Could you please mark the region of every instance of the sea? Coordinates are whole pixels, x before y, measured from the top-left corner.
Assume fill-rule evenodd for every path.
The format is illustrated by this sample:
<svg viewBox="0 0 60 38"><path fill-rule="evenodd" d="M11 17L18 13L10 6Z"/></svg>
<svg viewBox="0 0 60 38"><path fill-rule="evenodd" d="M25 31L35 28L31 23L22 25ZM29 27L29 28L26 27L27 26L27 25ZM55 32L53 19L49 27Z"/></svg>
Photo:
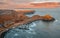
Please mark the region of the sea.
<svg viewBox="0 0 60 38"><path fill-rule="evenodd" d="M29 8L24 8L20 9L19 7L19 10L24 10L22 9L26 10L24 9L31 10L35 10L35 13L33 14L29 14L26 16L32 17L34 15L38 15L43 16L47 14L48 14L54 18L55 18L55 21L51 22L45 22L41 20L36 21L32 22L29 24L22 25L15 27L17 28L12 28L8 31L6 32L3 38L60 38L60 8L33 8L35 9ZM20 29L22 28L27 28L25 29Z"/></svg>

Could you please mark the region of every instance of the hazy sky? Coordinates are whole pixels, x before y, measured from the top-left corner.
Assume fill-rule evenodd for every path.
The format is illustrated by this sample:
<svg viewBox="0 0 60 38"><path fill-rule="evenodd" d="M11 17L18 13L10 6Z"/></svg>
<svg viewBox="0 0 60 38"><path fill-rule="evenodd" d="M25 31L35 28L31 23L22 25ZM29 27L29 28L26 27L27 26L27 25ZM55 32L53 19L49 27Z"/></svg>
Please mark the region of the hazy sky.
<svg viewBox="0 0 60 38"><path fill-rule="evenodd" d="M30 2L36 2L47 1L60 1L60 0L0 0L0 2L9 2L7 3L12 2L19 3Z"/></svg>

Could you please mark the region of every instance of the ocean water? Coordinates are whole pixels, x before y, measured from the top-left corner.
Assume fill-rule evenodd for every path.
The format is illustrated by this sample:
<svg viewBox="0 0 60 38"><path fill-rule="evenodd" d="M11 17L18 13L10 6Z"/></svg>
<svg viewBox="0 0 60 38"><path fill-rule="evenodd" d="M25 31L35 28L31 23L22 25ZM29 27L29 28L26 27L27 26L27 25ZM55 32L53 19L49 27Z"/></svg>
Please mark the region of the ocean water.
<svg viewBox="0 0 60 38"><path fill-rule="evenodd" d="M36 21L29 24L24 25L16 27L16 28L11 29L5 34L4 38L60 38L60 8L41 8L37 9L29 9L31 10L35 10L35 14L29 15L26 16L30 16L30 17L34 15L43 15L41 16L48 14L55 18L55 21L51 22L44 22L40 20L41 21ZM27 28L25 29L19 29L21 28Z"/></svg>

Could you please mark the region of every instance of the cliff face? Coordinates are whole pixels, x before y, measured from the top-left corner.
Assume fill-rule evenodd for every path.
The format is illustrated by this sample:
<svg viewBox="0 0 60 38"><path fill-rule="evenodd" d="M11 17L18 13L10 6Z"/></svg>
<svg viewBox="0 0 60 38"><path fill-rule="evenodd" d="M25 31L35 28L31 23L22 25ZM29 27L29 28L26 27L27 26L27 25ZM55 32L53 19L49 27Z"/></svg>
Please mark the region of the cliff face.
<svg viewBox="0 0 60 38"><path fill-rule="evenodd" d="M3 25L8 24L10 24L14 22L15 23L16 22L23 21L27 19L29 19L29 17L24 15L27 14L31 14L32 13L33 15L34 11L35 10L22 10L18 11L14 10L0 10L0 24L5 24Z"/></svg>
<svg viewBox="0 0 60 38"><path fill-rule="evenodd" d="M17 15L15 11L11 10L0 10L0 24L4 24L9 22L10 24L11 20L13 22L17 17L16 18Z"/></svg>

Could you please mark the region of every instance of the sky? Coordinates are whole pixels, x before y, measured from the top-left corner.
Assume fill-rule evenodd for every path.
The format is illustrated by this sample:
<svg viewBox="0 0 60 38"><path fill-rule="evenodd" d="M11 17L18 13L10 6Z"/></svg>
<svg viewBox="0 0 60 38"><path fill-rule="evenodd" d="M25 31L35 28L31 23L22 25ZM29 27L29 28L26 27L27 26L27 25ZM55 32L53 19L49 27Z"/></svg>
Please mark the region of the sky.
<svg viewBox="0 0 60 38"><path fill-rule="evenodd" d="M5 3L9 2L7 3L12 2L19 3L30 2L36 2L47 1L60 1L60 0L0 0L0 2L7 2Z"/></svg>
<svg viewBox="0 0 60 38"><path fill-rule="evenodd" d="M28 2L36 2L49 1L60 1L60 0L0 0L0 9L9 8L9 9L13 8L37 8L35 5L35 7L32 5L30 5L32 4ZM44 6L39 6L42 7ZM43 3L43 5L44 5L44 4ZM55 5L54 4L54 6L55 6ZM50 6L49 5L49 7L50 7Z"/></svg>

